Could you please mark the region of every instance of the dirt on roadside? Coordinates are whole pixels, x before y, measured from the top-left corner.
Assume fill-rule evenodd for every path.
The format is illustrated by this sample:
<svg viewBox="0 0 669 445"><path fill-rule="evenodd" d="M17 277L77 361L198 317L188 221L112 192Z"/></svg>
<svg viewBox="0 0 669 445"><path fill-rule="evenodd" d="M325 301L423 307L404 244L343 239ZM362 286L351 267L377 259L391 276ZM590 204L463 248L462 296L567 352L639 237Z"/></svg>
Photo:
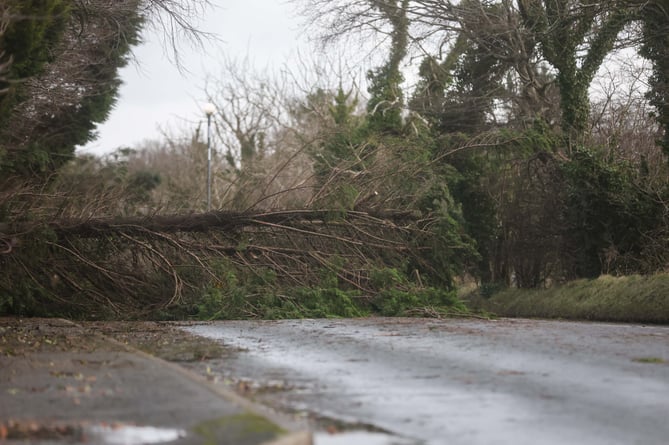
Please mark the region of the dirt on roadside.
<svg viewBox="0 0 669 445"><path fill-rule="evenodd" d="M82 326L129 346L168 361L185 363L194 362L201 362L213 359L220 359L234 352L215 341L193 335L177 328L178 324L170 322L122 321L114 321L112 322L83 322Z"/></svg>
<svg viewBox="0 0 669 445"><path fill-rule="evenodd" d="M26 356L32 353L45 352L90 352L95 350L103 344L108 346L105 340L101 337L86 335L87 330L82 327L61 319L27 318L0 318L0 356Z"/></svg>

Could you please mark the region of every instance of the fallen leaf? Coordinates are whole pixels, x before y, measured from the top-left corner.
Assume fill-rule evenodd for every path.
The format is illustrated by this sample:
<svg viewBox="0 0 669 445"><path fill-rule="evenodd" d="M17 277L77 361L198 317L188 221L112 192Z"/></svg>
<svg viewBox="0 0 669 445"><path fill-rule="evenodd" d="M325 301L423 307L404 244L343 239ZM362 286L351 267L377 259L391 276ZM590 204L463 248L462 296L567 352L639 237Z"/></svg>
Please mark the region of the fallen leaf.
<svg viewBox="0 0 669 445"><path fill-rule="evenodd" d="M250 386L247 382L243 381L240 381L238 384L238 390L242 392L247 392L250 390Z"/></svg>

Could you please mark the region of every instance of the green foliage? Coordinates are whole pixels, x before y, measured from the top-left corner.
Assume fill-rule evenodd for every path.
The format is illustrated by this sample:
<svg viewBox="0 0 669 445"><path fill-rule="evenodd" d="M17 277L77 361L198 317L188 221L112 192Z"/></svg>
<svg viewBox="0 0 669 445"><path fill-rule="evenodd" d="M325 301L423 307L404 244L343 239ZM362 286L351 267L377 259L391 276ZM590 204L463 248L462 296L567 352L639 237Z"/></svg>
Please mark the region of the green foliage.
<svg viewBox="0 0 669 445"><path fill-rule="evenodd" d="M407 290L392 289L392 288L383 291L373 299L373 303L376 312L384 316L403 316L410 315L413 311L428 308L439 308L451 310L454 312L466 313L466 308L462 302L458 299L456 291L439 288L418 288Z"/></svg>
<svg viewBox="0 0 669 445"><path fill-rule="evenodd" d="M408 279L395 268L383 268L381 269L372 269L370 276L370 283L373 288L381 290L401 286L405 286L409 284Z"/></svg>
<svg viewBox="0 0 669 445"><path fill-rule="evenodd" d="M24 99L21 82L38 74L43 70L45 64L53 59L52 50L59 42L71 13L71 8L65 0L7 0L5 4L12 19L8 27L0 37L0 56L5 57L4 61L11 60L10 69L6 76L7 80L0 81L0 90L9 89L5 94L0 94L0 130L6 126L8 118L14 107Z"/></svg>
<svg viewBox="0 0 669 445"><path fill-rule="evenodd" d="M74 312L73 308L63 304L62 298L59 294L59 282L51 263L53 259L54 249L48 246L57 239L53 231L46 229L34 231L31 237L22 241L21 245L16 246L17 252L25 254L0 255L0 314L9 314L32 317L36 316L47 317L57 315L68 317Z"/></svg>
<svg viewBox="0 0 669 445"><path fill-rule="evenodd" d="M330 271L323 272L326 279L322 286L335 284L331 287L294 287L286 289L280 289L274 285L275 276L273 272L261 273L255 280L248 277L240 282L240 276L245 276L243 272L229 267L217 285L208 287L197 303L196 317L200 319L241 319L250 318L273 319L342 317L358 317L367 315L367 311L357 299L354 292L338 289Z"/></svg>
<svg viewBox="0 0 669 445"><path fill-rule="evenodd" d="M484 282L492 280L494 275L490 269L495 260L495 241L498 234L498 209L493 195L488 188L488 179L499 178L501 174L500 170L503 164L498 161L498 156L490 156L486 153L481 151L470 151L460 153L449 160L458 173L451 178L451 188L454 200L461 204L463 220L463 228L472 239L480 259L469 265L466 271L476 277L480 277ZM446 147L459 143L457 138L443 139Z"/></svg>
<svg viewBox="0 0 669 445"><path fill-rule="evenodd" d="M252 271L243 269L226 260L219 260L211 265L216 276L203 290L203 294L195 299L195 310L194 315L199 319L234 319L257 318L271 319L294 318L304 318L307 314L298 303L296 299L287 297L280 292L276 284L276 273L271 270L264 270Z"/></svg>
<svg viewBox="0 0 669 445"><path fill-rule="evenodd" d="M628 256L639 257L646 234L660 223L661 219L662 206L656 199L636 183L636 170L629 163L608 161L592 150L580 149L574 152L572 160L564 164L563 170L567 181L567 198L565 212L567 225L565 232L567 238L565 247L572 255L572 260L567 273L569 277L598 277L600 273L616 270L616 258ZM625 273L634 273L637 269L632 265L628 265L629 269L619 271ZM609 251L616 256L607 258L605 252Z"/></svg>
<svg viewBox="0 0 669 445"><path fill-rule="evenodd" d="M340 128L349 128L353 123L354 118L353 118L358 102L357 98L351 98L352 91L345 93L341 84L334 99L334 104L330 106L328 111L333 119L336 126Z"/></svg>
<svg viewBox="0 0 669 445"><path fill-rule="evenodd" d="M494 110L494 100L504 96L505 91L502 82L504 73L509 69L508 65L494 56L496 36L486 36L483 42L468 42L462 54L458 59L458 63L453 68L453 82L444 98L438 126L439 131L446 133L458 132L471 133L484 131L490 126L488 117ZM457 45L454 50L458 50Z"/></svg>
<svg viewBox="0 0 669 445"><path fill-rule="evenodd" d="M520 17L497 1L462 0L463 27L446 58L426 57L421 65L419 85L409 104L413 114L403 121L404 96L401 64L407 53L409 38L409 0L373 2L371 6L386 23L391 47L386 62L368 73L370 97L365 114L356 114L358 101L353 92L318 90L293 112L311 142L316 120L322 137L312 153L316 182L315 207L328 209L322 229L325 235L329 224L354 231L368 228L346 227L342 216L354 210L381 209L403 210L419 215L416 234L406 250L378 249L361 243L359 285L354 290L343 257L329 257L307 287L285 282L276 270L241 266L233 261L190 257L180 249L191 240L156 249L149 239L124 250L113 236L63 242L50 233L34 231L34 240L23 241L20 254L0 255L0 311L25 315L82 314L91 306L81 303L81 296L124 299L112 282L119 266L125 269L123 277L154 296L182 289L184 304L169 308L147 303L146 312L168 317L189 315L201 318L283 318L413 314L418 307L464 309L452 290L456 277L468 274L481 282L480 295L495 302L506 284L532 289L567 279L598 276L602 271L617 273L648 272L666 267L666 183L651 192L642 181L652 165L620 162L585 143L589 114L588 88L594 75L630 16L626 4L618 3L607 9L602 2L575 9L570 2L517 1ZM76 145L86 143L113 106L119 84L117 70L126 63L130 46L137 43L142 20L140 11L129 8L109 22L93 20L83 3L60 0L6 2L16 18L0 38L0 50L13 58L0 108L0 179L16 177L17 183L36 177L55 195L79 196L88 193L115 203L99 207L113 215L146 213L163 176L149 169L130 169L122 154L112 163L82 157L69 164ZM83 45L72 30L102 23L114 26L118 39L103 39L81 52L97 56L68 82L93 79L80 100L61 106L52 118L25 137L11 137L11 120L30 99L24 78L35 80L63 55L60 45L64 38ZM667 39L666 0L646 1L640 15L644 39L641 54L655 64L649 96L661 125L667 129ZM553 75L559 88L563 121L550 124L534 117L549 100L544 95ZM240 144L243 164L266 146L265 133L249 133ZM255 260L251 237L231 235L230 249ZM17 208L31 204L17 201L0 202L0 222L9 221ZM74 214L66 199L50 205L58 215ZM536 61L543 57L550 63L540 80ZM648 251L660 252L655 260L642 259ZM523 99L536 107L520 111ZM518 44L528 52L516 60ZM182 201L188 206L192 194L185 191ZM63 296L64 289L76 290L74 295ZM509 27L522 19L516 33ZM101 274L96 261L108 268ZM499 112L508 105L511 114Z"/></svg>
<svg viewBox="0 0 669 445"><path fill-rule="evenodd" d="M350 317L360 317L370 314L365 305L364 298L360 299L355 291L346 291L336 288L322 288L299 288L294 290L294 303L304 311L304 317L311 318Z"/></svg>
<svg viewBox="0 0 669 445"><path fill-rule="evenodd" d="M437 128L442 120L442 115L446 98L446 92L453 82L453 74L454 66L465 47L465 39L464 34L460 34L453 47L444 61L440 62L433 56L426 56L421 63L419 70L419 79L417 87L409 103L409 107L428 121L432 128Z"/></svg>
<svg viewBox="0 0 669 445"><path fill-rule="evenodd" d="M450 160L458 170L452 188L455 199L461 202L467 233L474 238L481 260L475 269L469 269L470 274L489 284L513 284L522 288L541 287L550 278L558 280L598 276L602 272L621 273L647 272L653 270L642 260L649 233L662 225L662 208L656 197L644 187L638 166L604 157L598 150L579 148L573 150L571 159L557 158L554 154L560 152L561 138L538 120L534 126L522 132L502 131L503 141L494 148L460 153Z"/></svg>
<svg viewBox="0 0 669 445"><path fill-rule="evenodd" d="M143 18L137 5L119 6L108 10L60 0L38 1L23 1L12 10L22 18L12 22L9 29L0 39L0 49L14 58L8 78L9 93L0 96L0 129L4 139L1 144L7 154L0 159L0 173L37 182L44 181L73 157L75 147L91 140L97 124L105 120L115 102L120 80L117 71L127 63L131 46L138 43ZM58 85L51 102L46 102L53 87L44 83L62 82L71 85L71 90ZM80 54L65 48L64 40L70 46L81 47ZM26 116L25 107L35 107L36 116ZM58 94L69 94L69 100L65 100Z"/></svg>
<svg viewBox="0 0 669 445"><path fill-rule="evenodd" d="M479 290L480 296L485 299L489 299L497 293L507 288L501 283L495 283L485 282L481 284Z"/></svg>
<svg viewBox="0 0 669 445"><path fill-rule="evenodd" d="M454 279L472 261L477 259L478 255L475 249L475 244L468 234L464 231L461 206L453 199L446 183L441 183L433 186L422 198L419 204L421 210L427 214L432 215L432 219L427 228L426 236L415 240L416 246L427 249L424 256L430 268L424 271L434 284L451 287Z"/></svg>
<svg viewBox="0 0 669 445"><path fill-rule="evenodd" d="M458 133L475 134L489 129L492 125L490 117L496 113L496 101L508 99L508 93L504 82L506 74L520 61L501 56L508 52L508 46L512 44L501 27L508 26L501 18L511 13L503 4L496 2L482 2L478 0L464 0L461 6L466 13L461 18L464 30L458 33L446 56L441 61L429 55L423 61L419 69L420 81L410 102L411 109L420 113L431 123L433 130L439 133ZM532 46L528 39L527 46Z"/></svg>
<svg viewBox="0 0 669 445"><path fill-rule="evenodd" d="M464 306L457 296L457 292L445 288L423 287L411 282L408 277L396 269L391 268L373 269L370 276L370 284L379 291L370 302L372 312L384 316L404 316L411 315L414 310L421 314L420 309L431 308L439 308L447 311L458 312L467 312Z"/></svg>
<svg viewBox="0 0 669 445"><path fill-rule="evenodd" d="M464 312L465 308L457 297L456 292L443 289L419 287L410 283L407 277L395 269L373 269L370 282L375 288L375 296L361 296L359 290L347 289L342 288L337 276L336 264L322 271L322 282L317 286L308 287L300 286L279 286L273 273L250 274L226 262L222 262L218 272L219 278L205 289L203 295L196 300L195 316L200 319L233 319L256 318L267 319L357 317L373 315L395 316L410 315L412 310L419 310L427 307L459 312ZM262 278L253 280L253 276Z"/></svg>
<svg viewBox="0 0 669 445"><path fill-rule="evenodd" d="M368 103L369 121L369 129L374 132L389 133L396 133L400 131L403 125L401 116L402 94L400 86L404 79L398 68L386 65L369 72L367 77L370 84L368 91L370 94L370 99Z"/></svg>
<svg viewBox="0 0 669 445"><path fill-rule="evenodd" d="M521 17L525 25L539 42L543 56L557 71L557 81L559 86L562 117L561 125L570 148L583 140L588 125L590 110L588 90L593 79L604 59L614 47L618 35L632 18L630 10L634 5L618 4L611 7L605 3L595 4L586 8L574 8L572 2L547 2L540 0L528 0L518 2Z"/></svg>
<svg viewBox="0 0 669 445"><path fill-rule="evenodd" d="M392 30L390 34L391 40L390 54L386 63L382 66L368 72L368 76L370 97L367 105L369 129L373 132L384 134L396 134L400 132L403 126L401 111L403 104L403 94L401 86L404 79L400 67L401 62L406 57L409 40L409 20L407 15L409 4L409 0L392 0L394 1L376 3L375 7L381 12L390 23Z"/></svg>
<svg viewBox="0 0 669 445"><path fill-rule="evenodd" d="M333 99L334 103L329 106L329 112L334 122L334 127L312 155L315 162L314 167L317 178L321 184L325 184L335 168L343 168L353 173L364 171L369 161L369 155L372 147L366 147L367 131L361 119L354 115L358 100L351 97L352 92L345 93L341 85Z"/></svg>

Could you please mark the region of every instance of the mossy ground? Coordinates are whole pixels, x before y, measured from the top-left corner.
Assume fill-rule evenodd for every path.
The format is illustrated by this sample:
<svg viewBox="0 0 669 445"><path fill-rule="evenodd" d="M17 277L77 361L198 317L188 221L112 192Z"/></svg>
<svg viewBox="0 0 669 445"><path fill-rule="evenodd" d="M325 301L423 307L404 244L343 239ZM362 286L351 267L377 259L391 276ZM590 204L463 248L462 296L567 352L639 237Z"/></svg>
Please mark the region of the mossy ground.
<svg viewBox="0 0 669 445"><path fill-rule="evenodd" d="M243 413L235 415L219 418L200 423L193 428L193 431L204 439L204 445L215 445L223 443L240 444L247 443L257 443L258 438L268 441L286 432L263 417L252 413Z"/></svg>

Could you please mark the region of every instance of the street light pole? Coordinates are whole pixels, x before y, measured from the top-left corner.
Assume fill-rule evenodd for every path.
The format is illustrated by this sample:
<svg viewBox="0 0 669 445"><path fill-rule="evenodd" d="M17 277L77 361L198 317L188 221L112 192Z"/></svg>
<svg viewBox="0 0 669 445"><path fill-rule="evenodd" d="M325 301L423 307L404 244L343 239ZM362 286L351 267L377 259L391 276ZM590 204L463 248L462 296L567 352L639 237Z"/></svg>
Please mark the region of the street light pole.
<svg viewBox="0 0 669 445"><path fill-rule="evenodd" d="M207 212L211 211L211 120L212 116L216 110L215 105L209 103L204 106L204 111L207 117Z"/></svg>

